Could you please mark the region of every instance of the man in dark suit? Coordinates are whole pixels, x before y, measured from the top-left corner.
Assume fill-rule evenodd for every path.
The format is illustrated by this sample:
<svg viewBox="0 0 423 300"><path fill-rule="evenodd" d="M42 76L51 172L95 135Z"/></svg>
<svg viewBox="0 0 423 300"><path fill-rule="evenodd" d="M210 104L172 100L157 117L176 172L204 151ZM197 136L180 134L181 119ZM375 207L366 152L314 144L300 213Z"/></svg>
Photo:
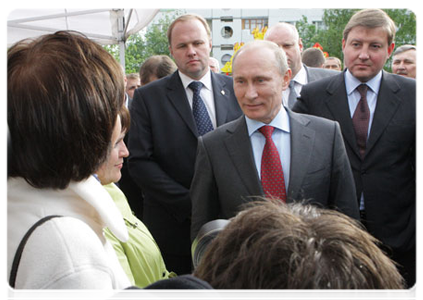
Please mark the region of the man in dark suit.
<svg viewBox="0 0 423 300"><path fill-rule="evenodd" d="M330 76L340 73L337 71L325 69L309 67L302 63L302 58L303 46L302 41L296 28L294 25L288 23L280 22L270 27L266 32L264 38L266 40L274 42L285 51L292 74L292 78L289 86L283 93L283 104L288 107L292 108L301 92L302 86L308 83Z"/></svg>
<svg viewBox="0 0 423 300"><path fill-rule="evenodd" d="M416 120L415 99L415 80L391 74L381 70L394 49L395 24L382 10L368 9L359 12L352 17L344 30L343 45L344 60L347 70L336 76L312 83L303 88L301 96L294 107L294 111L320 116L339 122L356 183L357 201L360 205L362 220L369 232L389 247L388 254L401 265L400 270L410 287L415 283L415 198L416 194L415 171L415 124ZM362 96L356 88L363 84L366 91Z"/></svg>
<svg viewBox="0 0 423 300"><path fill-rule="evenodd" d="M168 270L174 271L179 275L191 273L190 236L191 204L189 192L194 170L198 138L202 130L210 130L239 117L242 113L234 95L232 78L222 75L210 72L208 61L211 49L210 30L207 23L202 17L194 15L185 15L176 19L168 29L169 48L179 70L168 76L153 82L136 90L131 109L132 124L129 134L129 172L134 180L144 192L144 213L143 220L153 235L161 250ZM191 90L191 81L201 82L204 87L199 90Z"/></svg>
<svg viewBox="0 0 423 300"><path fill-rule="evenodd" d="M191 235L193 240L203 224L215 219L232 217L243 208L243 204L257 199L253 197L265 196L287 202L304 201L323 207L337 209L358 220L359 214L352 174L341 136L339 125L335 122L316 117L297 114L284 107L280 96L289 83L291 73L288 67L285 54L275 43L267 41L255 41L242 46L233 59L233 74L235 95L245 115L200 138L195 173L191 188L191 197L193 205ZM266 128L275 128L271 138L264 136ZM269 158L277 157L269 167ZM279 172L279 174L271 174L270 179L268 173Z"/></svg>

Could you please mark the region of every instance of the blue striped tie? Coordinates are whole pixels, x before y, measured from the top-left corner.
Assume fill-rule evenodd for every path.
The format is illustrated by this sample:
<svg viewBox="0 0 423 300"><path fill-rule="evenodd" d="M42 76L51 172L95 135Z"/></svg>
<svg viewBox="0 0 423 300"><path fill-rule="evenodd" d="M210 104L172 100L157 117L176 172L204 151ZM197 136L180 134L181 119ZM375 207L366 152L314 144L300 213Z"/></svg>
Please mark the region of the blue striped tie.
<svg viewBox="0 0 423 300"><path fill-rule="evenodd" d="M194 81L189 84L189 88L193 91L194 95L193 96L193 113L194 119L196 123L198 132L200 136L204 135L208 132L213 130L213 126L205 105L201 97L200 96L200 92L203 85L202 82Z"/></svg>

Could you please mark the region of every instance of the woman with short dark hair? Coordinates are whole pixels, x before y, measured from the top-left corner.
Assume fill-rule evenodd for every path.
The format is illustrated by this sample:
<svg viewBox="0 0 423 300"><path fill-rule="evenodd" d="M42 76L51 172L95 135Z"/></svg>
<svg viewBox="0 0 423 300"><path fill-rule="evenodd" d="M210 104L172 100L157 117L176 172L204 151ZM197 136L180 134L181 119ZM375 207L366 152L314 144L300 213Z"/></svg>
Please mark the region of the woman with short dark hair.
<svg viewBox="0 0 423 300"><path fill-rule="evenodd" d="M78 33L63 31L20 42L8 49L8 126L10 130L11 149L8 168L8 274L12 274L11 286L21 289L54 289L58 288L121 289L130 284L117 259L113 249L103 236L103 228L108 227L120 240L125 241L128 236L122 217L109 195L92 175L106 159L111 149L111 137L124 97L124 79L120 65L100 46ZM44 217L57 216L37 228L28 239L17 267L12 270L12 264L20 242L31 226Z"/></svg>

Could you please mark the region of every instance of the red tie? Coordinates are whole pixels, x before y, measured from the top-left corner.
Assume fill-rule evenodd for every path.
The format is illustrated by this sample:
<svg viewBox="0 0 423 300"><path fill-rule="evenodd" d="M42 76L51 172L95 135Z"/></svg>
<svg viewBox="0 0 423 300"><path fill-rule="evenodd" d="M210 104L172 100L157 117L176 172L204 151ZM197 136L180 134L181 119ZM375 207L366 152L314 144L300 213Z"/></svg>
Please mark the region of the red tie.
<svg viewBox="0 0 423 300"><path fill-rule="evenodd" d="M368 86L365 84L360 84L357 88L360 94L361 98L357 106L352 119L353 125L355 131L357 143L361 157L364 158L366 147L368 133L368 129L370 117L370 113L367 101L367 92Z"/></svg>
<svg viewBox="0 0 423 300"><path fill-rule="evenodd" d="M263 126L258 130L263 134L266 139L266 143L263 150L261 165L261 180L263 189L265 193L266 197L272 198L276 198L286 202L286 191L283 171L278 151L272 139L272 134L275 128L271 126Z"/></svg>

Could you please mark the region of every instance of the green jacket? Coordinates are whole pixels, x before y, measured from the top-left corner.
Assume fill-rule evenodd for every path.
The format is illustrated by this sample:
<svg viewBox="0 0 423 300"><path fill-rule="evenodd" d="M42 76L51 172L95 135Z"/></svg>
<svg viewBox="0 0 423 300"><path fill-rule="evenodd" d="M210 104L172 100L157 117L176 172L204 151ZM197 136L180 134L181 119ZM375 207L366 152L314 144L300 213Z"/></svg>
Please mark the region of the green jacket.
<svg viewBox="0 0 423 300"><path fill-rule="evenodd" d="M125 272L133 285L142 288L161 279L165 279L176 276L176 274L167 270L159 248L151 234L147 228L132 212L125 196L121 190L113 183L104 186L114 201L121 213L125 221L128 230L129 238L128 242L124 243L118 240L107 227L104 231L106 237L112 245L116 252L118 258Z"/></svg>

